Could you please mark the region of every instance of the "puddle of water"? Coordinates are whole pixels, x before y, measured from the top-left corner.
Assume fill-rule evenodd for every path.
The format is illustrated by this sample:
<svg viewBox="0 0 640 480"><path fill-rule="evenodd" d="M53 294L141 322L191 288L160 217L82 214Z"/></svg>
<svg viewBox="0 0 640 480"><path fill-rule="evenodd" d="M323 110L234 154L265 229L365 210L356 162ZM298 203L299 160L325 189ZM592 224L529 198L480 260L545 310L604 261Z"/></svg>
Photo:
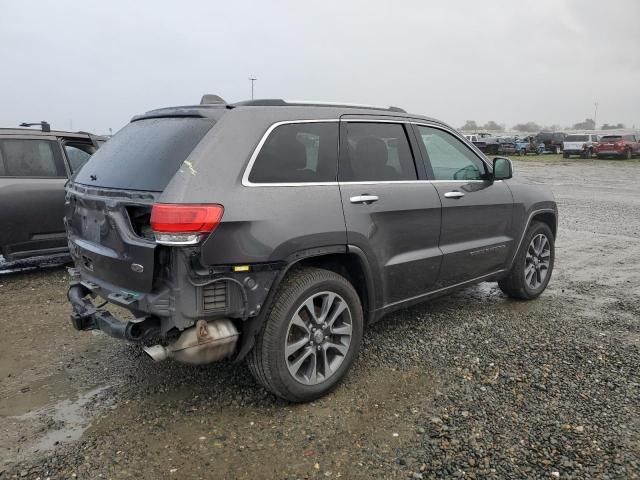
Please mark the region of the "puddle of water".
<svg viewBox="0 0 640 480"><path fill-rule="evenodd" d="M2 392L3 400L0 406L0 418L5 417L17 418L22 415L35 410L40 410L48 405L71 396L76 392L77 388L72 382L67 374L63 373L59 373L43 378L37 378L31 381L21 383L13 387L12 391L6 389ZM2 373L3 368L0 368L0 373ZM23 386L22 390L17 388ZM13 367L12 364L7 367Z"/></svg>
<svg viewBox="0 0 640 480"><path fill-rule="evenodd" d="M81 394L74 400L66 399L49 406L20 415L12 418L17 421L32 422L44 417L48 417L53 425L41 437L26 447L20 454L25 455L52 450L57 444L71 442L79 439L90 425L90 415L85 407L91 402L95 400L98 395L111 387L107 386L101 386Z"/></svg>

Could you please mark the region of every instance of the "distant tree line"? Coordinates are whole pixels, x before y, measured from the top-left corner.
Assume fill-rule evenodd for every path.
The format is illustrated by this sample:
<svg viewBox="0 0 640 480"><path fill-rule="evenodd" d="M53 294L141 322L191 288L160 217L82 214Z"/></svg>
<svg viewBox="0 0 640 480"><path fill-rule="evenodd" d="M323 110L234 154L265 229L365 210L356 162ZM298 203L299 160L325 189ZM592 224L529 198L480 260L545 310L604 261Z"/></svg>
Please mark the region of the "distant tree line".
<svg viewBox="0 0 640 480"><path fill-rule="evenodd" d="M473 120L467 120L465 124L461 128L461 130L482 130L501 131L505 131L505 126L499 124L494 121L489 121L483 125L479 125Z"/></svg>
<svg viewBox="0 0 640 480"><path fill-rule="evenodd" d="M596 124L593 119L589 118L575 124L571 127L564 127L557 125L542 126L536 123L531 121L524 123L520 123L513 125L512 130L526 132L551 131L556 131L565 129L584 130L596 130ZM505 126L494 121L490 121L483 125L479 125L475 120L467 120L465 124L461 128L461 130L468 131L480 131L485 130L501 132L505 130ZM608 124L606 123L601 126L600 130L622 129L626 128L624 124L620 123L616 124Z"/></svg>

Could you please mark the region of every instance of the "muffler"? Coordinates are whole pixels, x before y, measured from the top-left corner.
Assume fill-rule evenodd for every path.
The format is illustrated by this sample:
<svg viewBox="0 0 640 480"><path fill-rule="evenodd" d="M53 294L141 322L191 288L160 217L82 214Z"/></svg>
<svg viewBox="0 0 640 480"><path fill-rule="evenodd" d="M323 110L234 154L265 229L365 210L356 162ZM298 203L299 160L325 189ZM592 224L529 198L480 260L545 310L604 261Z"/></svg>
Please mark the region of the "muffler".
<svg viewBox="0 0 640 480"><path fill-rule="evenodd" d="M183 363L196 364L205 364L221 360L229 356L234 351L239 334L234 324L228 318L209 322L205 320L199 320L196 325L182 332L178 339L167 346L157 345L142 348L154 361L160 361L170 358Z"/></svg>

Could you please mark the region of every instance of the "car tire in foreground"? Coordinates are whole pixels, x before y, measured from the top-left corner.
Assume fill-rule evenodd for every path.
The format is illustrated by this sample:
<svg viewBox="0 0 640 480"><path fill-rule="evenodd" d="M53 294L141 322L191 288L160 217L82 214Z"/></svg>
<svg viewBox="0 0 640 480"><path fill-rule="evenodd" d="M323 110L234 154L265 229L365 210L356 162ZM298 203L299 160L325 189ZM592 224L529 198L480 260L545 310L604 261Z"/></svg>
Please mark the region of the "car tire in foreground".
<svg viewBox="0 0 640 480"><path fill-rule="evenodd" d="M529 227L524 237L509 274L498 282L500 289L510 297L527 300L536 298L545 290L551 277L553 269L555 256L554 239L552 232L548 225L540 222L533 222Z"/></svg>
<svg viewBox="0 0 640 480"><path fill-rule="evenodd" d="M267 389L281 398L294 402L312 401L328 393L340 383L358 354L363 333L363 314L360 300L354 288L346 278L331 271L313 268L292 271L284 280L273 301L271 309L257 338L256 343L248 358L248 365L255 378Z"/></svg>

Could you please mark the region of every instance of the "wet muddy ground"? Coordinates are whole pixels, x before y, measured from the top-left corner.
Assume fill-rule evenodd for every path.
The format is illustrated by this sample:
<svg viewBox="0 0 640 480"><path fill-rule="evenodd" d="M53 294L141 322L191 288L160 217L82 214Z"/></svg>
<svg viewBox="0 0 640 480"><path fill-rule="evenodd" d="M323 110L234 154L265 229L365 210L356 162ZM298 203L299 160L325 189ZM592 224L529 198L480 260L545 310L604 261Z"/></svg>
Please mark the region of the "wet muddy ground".
<svg viewBox="0 0 640 480"><path fill-rule="evenodd" d="M256 385L245 367L225 363L196 368L169 362L155 364L135 347L98 334L73 331L69 321L64 268L0 275L0 478L419 478L640 478L640 162L574 161L515 161L516 175L551 186L557 198L561 216L555 272L548 290L535 302L518 302L507 299L492 282L481 284L428 304L393 314L367 331L361 356L343 385L324 399L307 405L291 405L278 400Z"/></svg>

